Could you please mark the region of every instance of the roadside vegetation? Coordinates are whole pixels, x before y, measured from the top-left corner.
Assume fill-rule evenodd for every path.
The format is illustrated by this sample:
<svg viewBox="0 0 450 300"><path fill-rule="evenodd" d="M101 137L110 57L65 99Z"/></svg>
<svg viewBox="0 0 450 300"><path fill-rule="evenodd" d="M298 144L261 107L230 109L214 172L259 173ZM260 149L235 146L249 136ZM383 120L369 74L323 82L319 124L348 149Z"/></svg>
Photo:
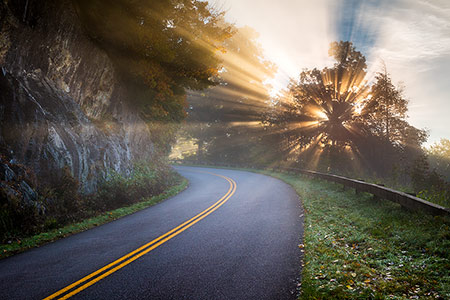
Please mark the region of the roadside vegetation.
<svg viewBox="0 0 450 300"><path fill-rule="evenodd" d="M292 175L263 171L262 173L279 178L292 186L300 196L305 210L304 237L304 244L298 245L304 253L301 293L300 299L450 299L450 217L439 217L408 211L397 204L383 200L374 200L370 194L363 193L357 194L352 190L344 191L341 185L297 175Z"/></svg>
<svg viewBox="0 0 450 300"><path fill-rule="evenodd" d="M1 238L0 259L22 251L103 224L153 205L183 190L187 185L187 180L174 171L164 161L148 163L139 163L135 164L133 173L126 177L113 172L101 183L96 194L86 195L79 194L79 183L73 177L68 169L62 169L60 174L56 174L53 188L43 187L39 188L37 205L24 205L19 201L3 201L0 210L1 219L0 228Z"/></svg>

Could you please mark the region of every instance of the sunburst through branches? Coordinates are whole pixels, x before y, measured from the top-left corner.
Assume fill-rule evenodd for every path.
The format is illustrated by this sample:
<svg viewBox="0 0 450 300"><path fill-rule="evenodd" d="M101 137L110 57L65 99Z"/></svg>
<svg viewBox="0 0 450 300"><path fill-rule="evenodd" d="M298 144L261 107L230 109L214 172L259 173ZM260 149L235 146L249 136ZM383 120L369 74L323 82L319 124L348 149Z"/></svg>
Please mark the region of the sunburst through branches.
<svg viewBox="0 0 450 300"><path fill-rule="evenodd" d="M367 133L364 124L365 107L371 100L370 87L365 79L367 66L363 55L353 47L350 42L331 43L329 54L335 58L336 62L333 66L322 69L303 70L297 80L290 80L287 97L280 99L281 112L277 112L276 122L284 123L283 133L292 142L287 144L290 153L300 154L311 151L310 161L318 161L321 152L332 147L337 148L341 151L348 151L354 156L358 155L354 142Z"/></svg>
<svg viewBox="0 0 450 300"><path fill-rule="evenodd" d="M378 161L380 166L370 166L374 169L390 169L395 162L389 161L385 157L395 157L394 153L404 153L420 146L426 138L426 133L411 126L406 122L407 103L402 94L402 90L394 87L386 70L375 75L375 82L371 83L366 80L367 68L365 57L353 47L352 42L332 42L329 53L336 61L334 65L320 70L316 68L302 71L298 79L291 81L286 92L275 105L272 113L267 116L266 123L272 130L282 137L282 153L287 153L284 160L291 164L300 164L304 167L315 169L338 170L350 170L355 171L368 168L372 161ZM381 151L373 151L377 147Z"/></svg>
<svg viewBox="0 0 450 300"><path fill-rule="evenodd" d="M306 142L322 133L321 144L349 144L354 138L355 134L361 134L361 115L364 105L369 102L370 88L364 80L366 73L365 59L360 52L354 50L350 43L333 44L330 53L340 52L335 58L341 59L333 67L320 70L303 71L298 81L291 81L289 89L297 108L289 113L294 113L294 117L307 118L309 122L314 122L315 126L292 128L293 130L300 131L301 136L307 137ZM335 49L339 47L340 51Z"/></svg>

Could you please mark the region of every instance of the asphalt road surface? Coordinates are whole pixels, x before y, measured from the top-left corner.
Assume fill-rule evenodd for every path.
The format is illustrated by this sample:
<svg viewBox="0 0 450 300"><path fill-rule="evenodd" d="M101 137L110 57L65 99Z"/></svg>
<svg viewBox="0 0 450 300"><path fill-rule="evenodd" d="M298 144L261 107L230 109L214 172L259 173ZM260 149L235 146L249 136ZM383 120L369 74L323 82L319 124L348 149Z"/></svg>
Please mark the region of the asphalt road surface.
<svg viewBox="0 0 450 300"><path fill-rule="evenodd" d="M291 187L276 179L263 175L233 170L186 167L175 168L190 181L189 187L181 193L159 204L121 219L0 261L0 299L114 299L295 299L301 268L301 251L299 247L303 233L302 209L298 197Z"/></svg>

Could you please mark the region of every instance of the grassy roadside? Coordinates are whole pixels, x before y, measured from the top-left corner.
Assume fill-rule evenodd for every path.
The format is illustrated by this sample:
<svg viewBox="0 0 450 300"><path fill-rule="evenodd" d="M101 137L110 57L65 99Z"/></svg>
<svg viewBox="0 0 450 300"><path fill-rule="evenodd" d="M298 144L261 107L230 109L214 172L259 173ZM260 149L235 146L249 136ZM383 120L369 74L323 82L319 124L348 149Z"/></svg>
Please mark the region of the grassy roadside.
<svg viewBox="0 0 450 300"><path fill-rule="evenodd" d="M94 217L72 224L60 228L45 232L23 239L19 241L15 240L9 244L4 244L0 245L0 259L19 253L31 248L38 247L49 242L57 240L92 228L112 221L125 216L136 212L156 204L183 191L188 186L188 182L184 177L180 183L172 187L166 191L156 196L145 198L141 201L137 203L102 213Z"/></svg>
<svg viewBox="0 0 450 300"><path fill-rule="evenodd" d="M382 200L375 201L369 194L356 194L351 190L343 191L343 186L301 176L262 171L260 172L280 179L291 185L297 192L302 200L305 211L304 245L299 246L304 248L305 254L302 278L302 293L299 299L450 299L450 217L438 217L406 211L397 204Z"/></svg>

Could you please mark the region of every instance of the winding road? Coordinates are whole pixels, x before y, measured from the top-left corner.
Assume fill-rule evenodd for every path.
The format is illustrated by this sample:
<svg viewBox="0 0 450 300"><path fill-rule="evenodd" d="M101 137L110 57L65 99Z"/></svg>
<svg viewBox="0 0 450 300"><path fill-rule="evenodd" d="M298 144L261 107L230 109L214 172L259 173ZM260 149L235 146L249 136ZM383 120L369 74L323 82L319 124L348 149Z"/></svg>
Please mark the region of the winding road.
<svg viewBox="0 0 450 300"><path fill-rule="evenodd" d="M177 171L189 180L189 187L178 195L159 204L115 221L0 261L0 299L237 299L295 299L301 268L301 252L297 245L302 243L303 224L301 203L292 188L279 180L259 174L233 170L190 167L176 167Z"/></svg>

